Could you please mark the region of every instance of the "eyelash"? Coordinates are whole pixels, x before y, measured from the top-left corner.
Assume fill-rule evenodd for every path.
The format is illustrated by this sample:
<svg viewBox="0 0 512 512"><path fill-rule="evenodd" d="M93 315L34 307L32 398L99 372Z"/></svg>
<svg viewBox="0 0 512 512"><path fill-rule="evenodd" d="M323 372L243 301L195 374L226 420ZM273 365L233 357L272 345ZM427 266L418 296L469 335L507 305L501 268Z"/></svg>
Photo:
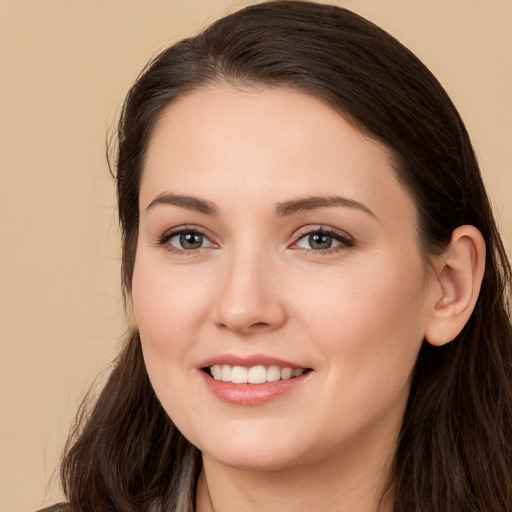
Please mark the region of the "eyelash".
<svg viewBox="0 0 512 512"><path fill-rule="evenodd" d="M308 228L296 235L295 240L291 247L294 250L302 250L311 255L319 256L332 254L346 249L355 246L355 241L349 234L330 228L318 226ZM209 242L212 246L216 246L205 233L195 227L190 226L182 226L166 232L158 239L157 245L163 247L168 251L180 255L186 255L191 256L196 254L202 249L208 248L206 247L200 247L196 249L184 249L171 245L169 242L172 238L181 235L198 235ZM323 249L309 249L297 247L298 243L308 237L316 234L325 236L334 240L340 244L336 246Z"/></svg>

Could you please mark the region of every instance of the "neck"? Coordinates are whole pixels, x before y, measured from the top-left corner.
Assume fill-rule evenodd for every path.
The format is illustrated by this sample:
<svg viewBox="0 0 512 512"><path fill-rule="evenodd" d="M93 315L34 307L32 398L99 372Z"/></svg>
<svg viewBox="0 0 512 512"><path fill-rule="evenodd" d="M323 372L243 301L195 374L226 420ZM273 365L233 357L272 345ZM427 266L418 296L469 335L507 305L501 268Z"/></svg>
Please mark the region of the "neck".
<svg viewBox="0 0 512 512"><path fill-rule="evenodd" d="M206 456L203 457L203 468L198 482L196 512L229 512L233 510L240 512L309 512L313 510L344 512L391 512L393 503L391 490L386 491L391 457L372 457L370 453L362 454L357 457L344 458L345 463L340 463L340 457L334 457L329 461L323 460L318 463L270 471L259 471L235 468L224 465Z"/></svg>

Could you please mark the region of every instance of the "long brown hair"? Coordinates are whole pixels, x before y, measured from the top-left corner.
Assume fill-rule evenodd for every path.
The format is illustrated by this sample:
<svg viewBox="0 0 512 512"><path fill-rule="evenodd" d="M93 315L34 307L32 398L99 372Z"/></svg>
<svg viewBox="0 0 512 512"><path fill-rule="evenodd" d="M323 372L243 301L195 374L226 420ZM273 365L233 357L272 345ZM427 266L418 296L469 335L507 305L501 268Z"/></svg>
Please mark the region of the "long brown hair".
<svg viewBox="0 0 512 512"><path fill-rule="evenodd" d="M348 10L333 6L299 1L276 1L251 6L217 21L197 37L184 40L167 49L149 63L127 95L119 124L115 173L123 241L122 275L126 295L130 295L138 231L138 194L146 149L157 119L172 101L214 82L296 88L327 103L360 130L390 149L396 174L415 200L419 217L419 231L425 257L444 251L455 228L466 223L478 227L486 241L488 254L482 290L472 316L457 339L440 348L424 343L419 355L390 479L395 495L394 512L503 512L512 510L512 333L510 309L511 270L493 216L468 134L457 111L438 81L410 51L381 29ZM73 512L107 511L134 512L193 511L196 480L201 467L200 454L175 427L154 395L144 366L138 331L131 331L109 379L90 411L84 405L67 447L62 466L62 483Z"/></svg>

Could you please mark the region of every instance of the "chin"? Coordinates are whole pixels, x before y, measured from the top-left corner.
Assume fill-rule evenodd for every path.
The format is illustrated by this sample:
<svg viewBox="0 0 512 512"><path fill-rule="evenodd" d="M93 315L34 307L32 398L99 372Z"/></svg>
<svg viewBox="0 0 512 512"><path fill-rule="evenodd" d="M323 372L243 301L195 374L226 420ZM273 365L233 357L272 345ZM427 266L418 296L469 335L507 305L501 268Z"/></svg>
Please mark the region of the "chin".
<svg viewBox="0 0 512 512"><path fill-rule="evenodd" d="M194 444L199 448L205 458L210 458L226 466L247 471L277 471L304 463L306 453L297 449L303 443L299 442L292 436L284 436L275 430L270 430L261 436L255 435L255 429L246 428L245 432L232 435L217 436L213 439L204 439Z"/></svg>
<svg viewBox="0 0 512 512"><path fill-rule="evenodd" d="M262 472L264 471L268 472L284 470L302 464L296 453L292 454L284 453L277 448L270 451L258 449L239 451L230 450L226 451L215 450L214 452L202 452L204 458L214 459L218 463L234 469L246 471Z"/></svg>

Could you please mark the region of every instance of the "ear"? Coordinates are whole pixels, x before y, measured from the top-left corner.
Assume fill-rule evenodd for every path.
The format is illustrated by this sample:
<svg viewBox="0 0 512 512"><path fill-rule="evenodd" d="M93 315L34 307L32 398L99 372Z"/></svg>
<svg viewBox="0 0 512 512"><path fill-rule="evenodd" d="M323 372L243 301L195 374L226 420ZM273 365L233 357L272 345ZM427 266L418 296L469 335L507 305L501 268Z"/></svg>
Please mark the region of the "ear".
<svg viewBox="0 0 512 512"><path fill-rule="evenodd" d="M434 260L435 282L431 289L433 302L432 308L425 335L425 339L432 345L441 346L453 340L461 331L468 320L475 306L479 293L485 269L485 242L479 230L473 226L465 225L454 230L450 244L444 253Z"/></svg>

